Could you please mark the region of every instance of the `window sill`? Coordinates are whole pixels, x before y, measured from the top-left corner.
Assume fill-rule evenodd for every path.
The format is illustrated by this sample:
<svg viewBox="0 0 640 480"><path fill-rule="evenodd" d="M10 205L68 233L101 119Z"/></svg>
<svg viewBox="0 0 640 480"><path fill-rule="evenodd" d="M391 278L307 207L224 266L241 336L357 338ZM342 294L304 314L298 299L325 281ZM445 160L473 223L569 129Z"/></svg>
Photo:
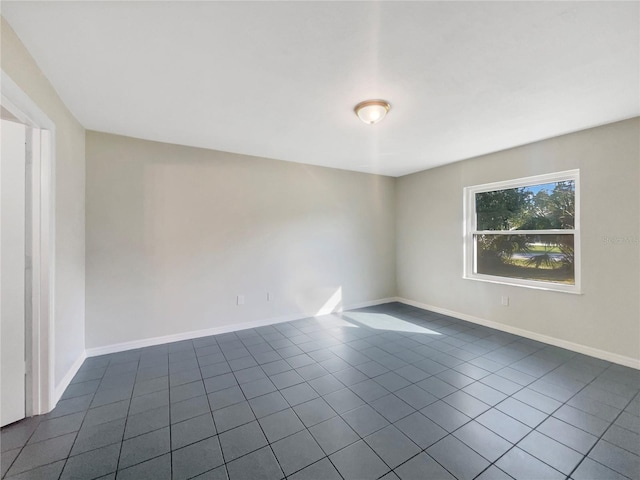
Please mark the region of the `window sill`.
<svg viewBox="0 0 640 480"><path fill-rule="evenodd" d="M479 274L469 275L464 274L463 278L467 280L479 281L484 282L532 289L579 295L583 294L577 285L568 285L531 281L516 279L511 279L503 277L495 277L487 275L477 275Z"/></svg>

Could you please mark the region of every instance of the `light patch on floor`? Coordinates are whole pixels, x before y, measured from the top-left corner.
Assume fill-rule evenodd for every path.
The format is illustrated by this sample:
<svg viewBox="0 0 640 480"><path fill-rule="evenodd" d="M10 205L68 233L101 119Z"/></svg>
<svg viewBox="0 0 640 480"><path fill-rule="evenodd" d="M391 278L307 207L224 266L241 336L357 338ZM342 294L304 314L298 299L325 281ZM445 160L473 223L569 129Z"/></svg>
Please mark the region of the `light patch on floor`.
<svg viewBox="0 0 640 480"><path fill-rule="evenodd" d="M391 315L376 313L365 313L351 312L347 314L343 314L343 318L376 330L384 330L400 332L417 333L440 336L440 333L400 319Z"/></svg>

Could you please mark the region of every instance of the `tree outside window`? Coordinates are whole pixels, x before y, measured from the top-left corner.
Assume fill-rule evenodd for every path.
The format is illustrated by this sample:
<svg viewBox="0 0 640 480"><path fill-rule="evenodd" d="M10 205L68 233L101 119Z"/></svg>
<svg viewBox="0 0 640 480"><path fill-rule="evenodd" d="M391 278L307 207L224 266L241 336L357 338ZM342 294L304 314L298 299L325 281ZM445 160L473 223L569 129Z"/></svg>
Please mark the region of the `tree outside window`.
<svg viewBox="0 0 640 480"><path fill-rule="evenodd" d="M577 171L568 172L475 187L465 189L467 205L467 250L470 265L465 277L482 279L511 279L507 282L539 287L541 282L567 286L570 290L576 286L576 269L577 203Z"/></svg>

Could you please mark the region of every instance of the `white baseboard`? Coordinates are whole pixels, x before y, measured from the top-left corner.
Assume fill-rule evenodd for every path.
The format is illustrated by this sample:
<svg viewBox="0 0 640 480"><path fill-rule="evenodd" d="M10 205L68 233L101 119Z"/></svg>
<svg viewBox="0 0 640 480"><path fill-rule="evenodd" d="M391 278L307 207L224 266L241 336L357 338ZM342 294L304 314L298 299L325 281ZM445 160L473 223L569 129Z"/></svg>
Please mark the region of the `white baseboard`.
<svg viewBox="0 0 640 480"><path fill-rule="evenodd" d="M55 386L53 402L51 409L55 408L56 405L75 376L82 365L87 356L86 351L82 351L82 352L59 383Z"/></svg>
<svg viewBox="0 0 640 480"><path fill-rule="evenodd" d="M636 369L640 369L640 359L625 356L549 336L496 322L439 307L434 306L399 297L395 301L433 312L442 314L499 330L504 332L513 334L576 352Z"/></svg>
<svg viewBox="0 0 640 480"><path fill-rule="evenodd" d="M236 331L267 326L307 318L314 315L303 315L299 314L295 314L282 316L241 323L242 324L232 324L206 329L144 339L86 349L86 357L92 357L106 354L115 353L168 343L233 332ZM372 306L398 301L396 297L392 297L346 306L342 306L332 309L321 310L315 314L317 316L340 312L347 310L362 308Z"/></svg>
<svg viewBox="0 0 640 480"><path fill-rule="evenodd" d="M442 314L534 340L633 368L640 369L640 360L538 333L439 307L399 297L391 297L318 312L316 316L322 315L394 302L398 302L433 312ZM293 314L236 324L232 324L206 329L132 341L92 348L86 350L86 357L91 357L180 341L271 325L307 318L308 316L300 314ZM56 388L56 402L62 394L85 359L84 353L74 364L67 374Z"/></svg>

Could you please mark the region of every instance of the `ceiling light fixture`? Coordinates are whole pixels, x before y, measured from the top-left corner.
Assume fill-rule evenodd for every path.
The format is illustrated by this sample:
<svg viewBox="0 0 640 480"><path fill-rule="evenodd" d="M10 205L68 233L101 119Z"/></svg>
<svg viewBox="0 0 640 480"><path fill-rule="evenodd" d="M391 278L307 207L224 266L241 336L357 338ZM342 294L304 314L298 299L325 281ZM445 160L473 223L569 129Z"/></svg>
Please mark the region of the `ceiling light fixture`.
<svg viewBox="0 0 640 480"><path fill-rule="evenodd" d="M368 100L358 103L354 108L355 114L365 123L373 125L382 120L390 109L390 104L383 100Z"/></svg>

